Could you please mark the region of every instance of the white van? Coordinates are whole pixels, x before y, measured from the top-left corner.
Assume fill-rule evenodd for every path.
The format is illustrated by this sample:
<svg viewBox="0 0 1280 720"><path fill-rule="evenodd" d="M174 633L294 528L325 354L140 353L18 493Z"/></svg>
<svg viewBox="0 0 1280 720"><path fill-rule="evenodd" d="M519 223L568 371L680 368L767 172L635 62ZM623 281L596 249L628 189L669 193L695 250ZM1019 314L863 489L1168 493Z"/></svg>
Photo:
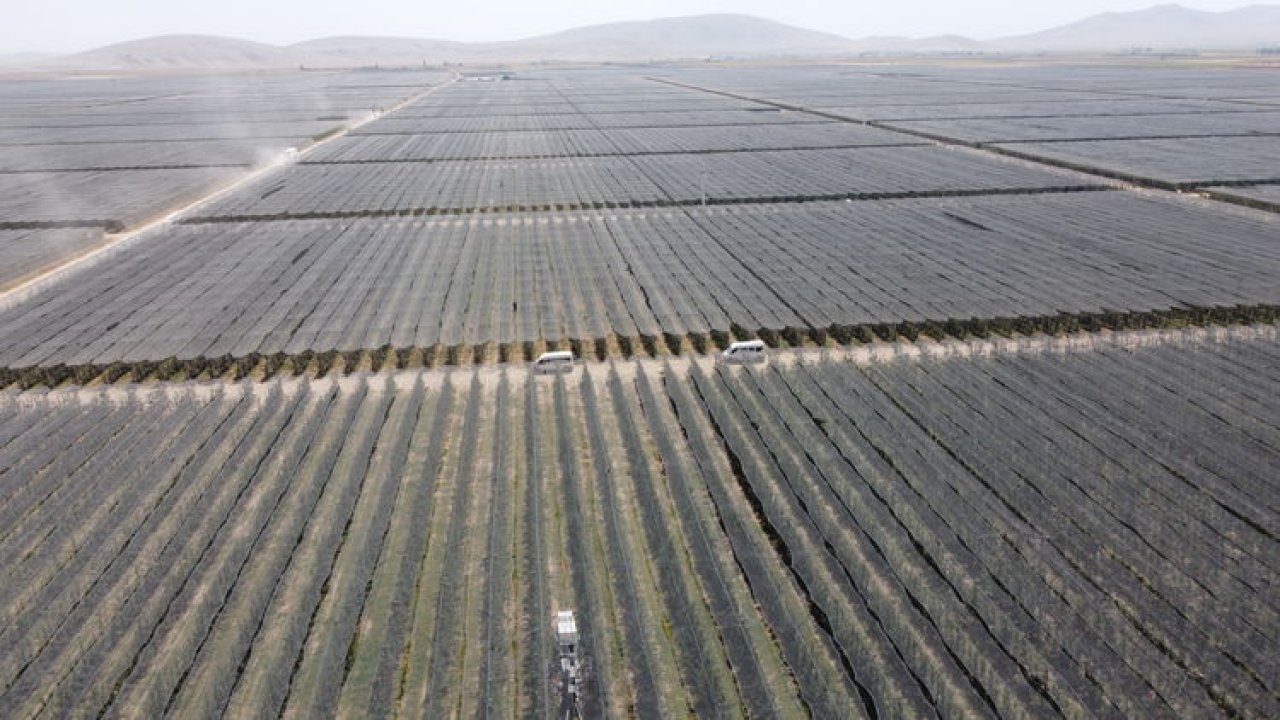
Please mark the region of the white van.
<svg viewBox="0 0 1280 720"><path fill-rule="evenodd" d="M539 374L569 372L573 369L575 360L573 353L569 351L554 351L542 353L532 365L533 372Z"/></svg>
<svg viewBox="0 0 1280 720"><path fill-rule="evenodd" d="M766 346L762 340L752 340L734 342L720 354L723 361L731 363L747 363L764 362Z"/></svg>

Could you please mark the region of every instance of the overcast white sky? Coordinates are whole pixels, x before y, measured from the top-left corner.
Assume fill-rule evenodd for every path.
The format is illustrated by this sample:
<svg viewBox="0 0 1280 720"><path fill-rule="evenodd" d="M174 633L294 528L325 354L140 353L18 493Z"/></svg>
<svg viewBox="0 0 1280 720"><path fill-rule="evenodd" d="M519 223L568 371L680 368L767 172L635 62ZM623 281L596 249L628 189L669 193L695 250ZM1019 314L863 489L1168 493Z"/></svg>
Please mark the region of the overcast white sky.
<svg viewBox="0 0 1280 720"><path fill-rule="evenodd" d="M1157 3L1152 0L882 0L634 0L622 3L599 0L478 0L446 2L415 0L70 0L4 0L0 7L0 54L35 51L73 52L121 41L168 33L198 33L230 36L280 45L332 35L384 35L471 41L516 39L589 24L707 13L744 13L849 36L888 35L923 36L952 33L983 39L1035 31L1101 12L1141 9ZM1182 5L1204 10L1225 10L1248 4L1239 0L1188 0Z"/></svg>

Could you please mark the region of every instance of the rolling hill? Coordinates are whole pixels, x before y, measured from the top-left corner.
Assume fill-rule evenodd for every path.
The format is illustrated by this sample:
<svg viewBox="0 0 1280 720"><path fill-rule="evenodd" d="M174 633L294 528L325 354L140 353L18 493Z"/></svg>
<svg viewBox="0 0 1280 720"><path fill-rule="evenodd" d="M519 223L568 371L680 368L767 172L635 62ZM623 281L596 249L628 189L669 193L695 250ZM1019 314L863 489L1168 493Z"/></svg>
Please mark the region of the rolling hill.
<svg viewBox="0 0 1280 720"><path fill-rule="evenodd" d="M856 53L857 45L845 37L798 28L763 19L739 15L706 15L590 26L539 37L506 42L466 43L442 40L387 37L329 37L281 47L229 38L197 35L163 36L126 42L50 61L44 65L56 67L131 69L312 67L337 67L453 63L542 61L640 61L656 59L721 57L814 56Z"/></svg>
<svg viewBox="0 0 1280 720"><path fill-rule="evenodd" d="M515 41L472 43L433 39L349 36L321 38L283 47L210 35L169 35L130 41L38 63L50 69L230 69L308 67L404 66L442 63L583 62L729 58L832 57L861 55L959 52L1047 52L1120 51L1133 48L1251 51L1264 46L1280 45L1280 5L1256 5L1225 12L1204 12L1173 5L1159 5L1143 11L1099 14L1071 24L1031 34L983 41L950 34L930 38L870 37L857 40L744 15L716 14L596 25Z"/></svg>
<svg viewBox="0 0 1280 720"><path fill-rule="evenodd" d="M57 68L132 69L176 69L199 68L224 69L286 67L297 65L294 53L287 49L261 43L209 35L165 35L114 44L86 52L45 61L40 65Z"/></svg>
<svg viewBox="0 0 1280 720"><path fill-rule="evenodd" d="M1254 5L1224 12L1199 11L1174 4L1165 4L1138 11L1100 14L1063 26L1036 33L993 41L988 44L994 48L1027 51L1114 51L1138 47L1156 49L1239 50L1251 51L1263 46L1280 44L1280 5Z"/></svg>

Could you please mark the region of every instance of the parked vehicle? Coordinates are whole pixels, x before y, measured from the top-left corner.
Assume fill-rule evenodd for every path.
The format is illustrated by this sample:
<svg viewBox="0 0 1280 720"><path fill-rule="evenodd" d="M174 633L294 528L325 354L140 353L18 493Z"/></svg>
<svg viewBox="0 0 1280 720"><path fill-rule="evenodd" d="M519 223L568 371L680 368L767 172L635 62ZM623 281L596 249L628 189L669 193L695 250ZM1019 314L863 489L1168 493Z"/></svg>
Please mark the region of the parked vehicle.
<svg viewBox="0 0 1280 720"><path fill-rule="evenodd" d="M726 362L740 364L762 362L766 360L766 346L763 341L756 340L734 342L725 350L721 354L721 359Z"/></svg>
<svg viewBox="0 0 1280 720"><path fill-rule="evenodd" d="M553 351L542 353L532 365L533 373L538 374L553 374L572 371L575 361L575 357L571 351Z"/></svg>

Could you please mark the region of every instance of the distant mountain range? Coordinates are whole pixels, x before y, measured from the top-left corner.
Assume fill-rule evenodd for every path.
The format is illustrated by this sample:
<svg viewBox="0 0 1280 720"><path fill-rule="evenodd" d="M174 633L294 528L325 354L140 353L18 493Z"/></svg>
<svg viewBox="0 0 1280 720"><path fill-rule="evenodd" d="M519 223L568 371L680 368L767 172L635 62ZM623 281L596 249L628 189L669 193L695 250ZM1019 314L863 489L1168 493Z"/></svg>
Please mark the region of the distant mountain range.
<svg viewBox="0 0 1280 720"><path fill-rule="evenodd" d="M1138 11L1099 14L1074 23L1032 34L989 42L998 49L1018 51L1081 51L1096 50L1111 51L1139 48L1157 50L1253 50L1268 46L1280 46L1280 5L1254 5L1223 12L1198 11L1173 4L1165 4Z"/></svg>
<svg viewBox="0 0 1280 720"><path fill-rule="evenodd" d="M824 57L884 54L968 52L1057 52L1147 50L1222 50L1253 51L1261 47L1280 46L1280 5L1256 5L1225 12L1204 12L1173 5L1159 5L1142 11L1100 14L1074 23L1028 35L983 41L953 35L919 39L890 37L853 39L742 15L708 15L590 26L518 41L479 43L388 37L331 37L283 47L216 36L174 35L142 39L24 65L46 69L229 69L307 67L403 66L449 62L471 64L552 61L572 62L635 61L712 58Z"/></svg>

